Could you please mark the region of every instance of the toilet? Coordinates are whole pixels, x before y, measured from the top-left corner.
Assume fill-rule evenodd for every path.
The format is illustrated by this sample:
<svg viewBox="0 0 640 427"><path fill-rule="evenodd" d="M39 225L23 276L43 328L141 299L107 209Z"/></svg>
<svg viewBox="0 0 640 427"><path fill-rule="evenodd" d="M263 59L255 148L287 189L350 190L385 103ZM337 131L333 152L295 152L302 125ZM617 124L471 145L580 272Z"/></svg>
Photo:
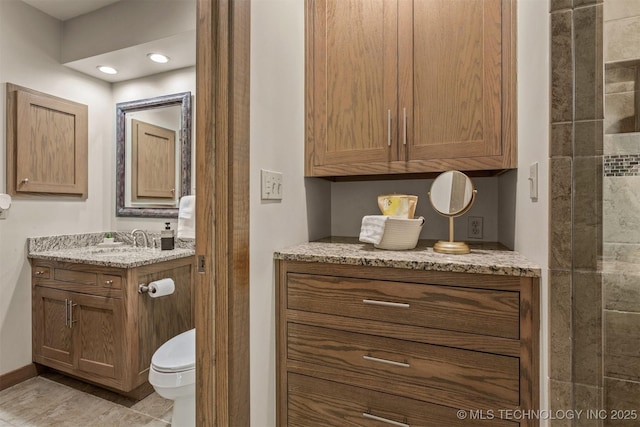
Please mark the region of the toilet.
<svg viewBox="0 0 640 427"><path fill-rule="evenodd" d="M153 355L149 372L149 382L160 396L174 401L171 425L175 427L188 427L195 426L195 329L191 329L172 338L159 347Z"/></svg>

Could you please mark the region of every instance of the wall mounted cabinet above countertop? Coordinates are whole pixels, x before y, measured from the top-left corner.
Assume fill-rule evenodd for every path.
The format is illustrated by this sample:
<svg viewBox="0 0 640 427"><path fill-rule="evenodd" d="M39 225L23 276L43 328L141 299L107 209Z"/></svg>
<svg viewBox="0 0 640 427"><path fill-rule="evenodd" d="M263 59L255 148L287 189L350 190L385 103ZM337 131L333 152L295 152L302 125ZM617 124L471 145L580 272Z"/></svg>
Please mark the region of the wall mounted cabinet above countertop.
<svg viewBox="0 0 640 427"><path fill-rule="evenodd" d="M516 167L516 60L515 0L407 1L390 0L382 2L363 0L306 0L306 176L328 177L434 173L453 169L465 171L497 171Z"/></svg>
<svg viewBox="0 0 640 427"><path fill-rule="evenodd" d="M7 163L7 191L11 196L60 195L78 197L85 200L88 196L88 109L86 105L8 83L6 87L7 107L6 119Z"/></svg>

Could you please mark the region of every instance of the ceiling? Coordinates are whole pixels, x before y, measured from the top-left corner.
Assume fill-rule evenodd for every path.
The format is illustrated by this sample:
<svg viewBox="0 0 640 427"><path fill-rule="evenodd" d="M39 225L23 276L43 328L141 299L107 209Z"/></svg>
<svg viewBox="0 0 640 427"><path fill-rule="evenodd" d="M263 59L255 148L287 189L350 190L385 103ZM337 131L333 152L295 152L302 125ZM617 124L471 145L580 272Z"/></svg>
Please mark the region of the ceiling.
<svg viewBox="0 0 640 427"><path fill-rule="evenodd" d="M195 65L196 49L195 30L187 32L122 49L72 61L64 64L66 66L104 81L112 83L134 79ZM122 0L21 0L24 2L61 21L65 21L103 8ZM152 52L162 53L172 60L166 64L158 64L151 61L147 58L147 54ZM112 75L105 74L97 70L98 65L108 65L118 70L118 74Z"/></svg>
<svg viewBox="0 0 640 427"><path fill-rule="evenodd" d="M121 0L21 0L24 2L59 20L64 21L75 17L101 8L110 4L117 2Z"/></svg>

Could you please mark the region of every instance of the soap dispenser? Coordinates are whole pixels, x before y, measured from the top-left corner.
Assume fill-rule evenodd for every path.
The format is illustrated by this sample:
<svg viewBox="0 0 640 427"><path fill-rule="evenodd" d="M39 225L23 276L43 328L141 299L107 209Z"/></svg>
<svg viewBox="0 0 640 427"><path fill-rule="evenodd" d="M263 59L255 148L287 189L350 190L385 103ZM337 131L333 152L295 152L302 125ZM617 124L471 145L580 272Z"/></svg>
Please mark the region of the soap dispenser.
<svg viewBox="0 0 640 427"><path fill-rule="evenodd" d="M170 227L170 222L166 222L165 228L161 233L161 250L173 250L175 245L174 232Z"/></svg>

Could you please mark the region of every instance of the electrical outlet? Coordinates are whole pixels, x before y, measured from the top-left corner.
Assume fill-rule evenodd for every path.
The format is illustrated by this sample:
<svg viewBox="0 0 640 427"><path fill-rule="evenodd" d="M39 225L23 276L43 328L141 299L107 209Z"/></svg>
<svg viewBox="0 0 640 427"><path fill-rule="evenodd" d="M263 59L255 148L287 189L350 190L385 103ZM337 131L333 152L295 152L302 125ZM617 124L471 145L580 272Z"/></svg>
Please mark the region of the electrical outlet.
<svg viewBox="0 0 640 427"><path fill-rule="evenodd" d="M468 219L468 238L482 239L483 235L483 217L470 216Z"/></svg>
<svg viewBox="0 0 640 427"><path fill-rule="evenodd" d="M283 177L282 173L261 169L261 200L282 200L283 186Z"/></svg>

